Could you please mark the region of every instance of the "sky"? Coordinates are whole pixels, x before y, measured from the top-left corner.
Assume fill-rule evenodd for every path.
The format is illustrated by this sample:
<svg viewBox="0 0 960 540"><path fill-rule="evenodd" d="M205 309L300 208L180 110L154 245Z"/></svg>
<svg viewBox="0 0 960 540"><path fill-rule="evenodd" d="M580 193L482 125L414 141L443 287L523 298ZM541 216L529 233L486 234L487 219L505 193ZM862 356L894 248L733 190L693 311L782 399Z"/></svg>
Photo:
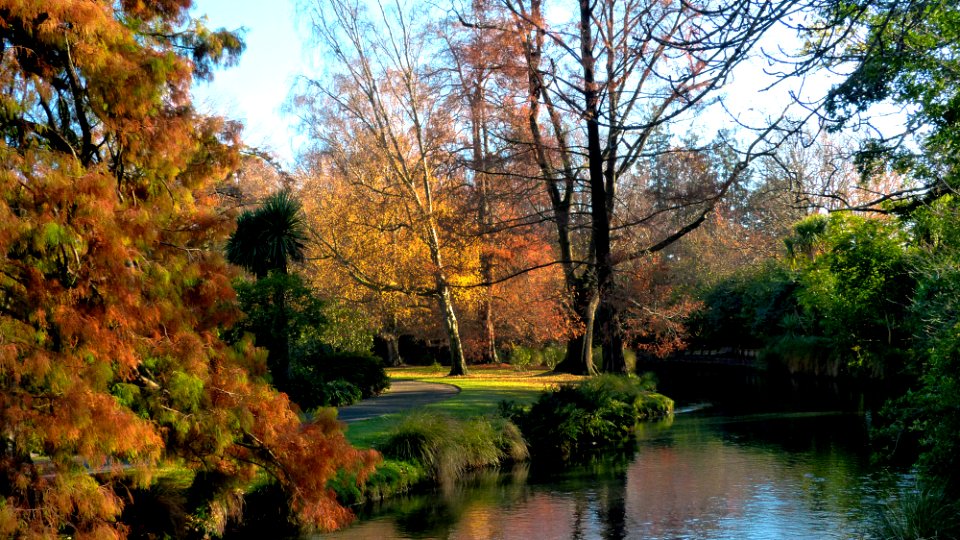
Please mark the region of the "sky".
<svg viewBox="0 0 960 540"><path fill-rule="evenodd" d="M193 89L194 103L203 111L242 121L245 127L244 138L247 144L272 151L287 165L292 164L298 144L296 116L282 111L297 76L305 72L304 66L309 64L309 49L303 46L305 33L297 30L295 16L295 0L194 0L193 16L206 15L208 28L245 29L244 38L247 46L238 65L216 71L212 83L197 82Z"/></svg>

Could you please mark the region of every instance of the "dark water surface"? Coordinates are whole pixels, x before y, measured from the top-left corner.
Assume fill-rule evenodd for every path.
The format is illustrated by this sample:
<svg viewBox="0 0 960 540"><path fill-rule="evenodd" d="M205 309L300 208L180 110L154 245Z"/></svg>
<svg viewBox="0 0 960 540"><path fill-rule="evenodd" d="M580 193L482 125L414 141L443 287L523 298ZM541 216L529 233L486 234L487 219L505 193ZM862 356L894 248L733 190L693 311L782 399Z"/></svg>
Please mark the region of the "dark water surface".
<svg viewBox="0 0 960 540"><path fill-rule="evenodd" d="M362 511L356 525L327 538L550 539L572 538L703 539L830 539L869 538L868 527L878 504L902 477L870 467L867 426L869 413L781 409L773 413L746 412L743 407L719 404L676 415L673 419L644 425L639 434L636 454L618 462L587 466L558 474L524 466L505 472L480 474L464 483L426 494L397 498Z"/></svg>

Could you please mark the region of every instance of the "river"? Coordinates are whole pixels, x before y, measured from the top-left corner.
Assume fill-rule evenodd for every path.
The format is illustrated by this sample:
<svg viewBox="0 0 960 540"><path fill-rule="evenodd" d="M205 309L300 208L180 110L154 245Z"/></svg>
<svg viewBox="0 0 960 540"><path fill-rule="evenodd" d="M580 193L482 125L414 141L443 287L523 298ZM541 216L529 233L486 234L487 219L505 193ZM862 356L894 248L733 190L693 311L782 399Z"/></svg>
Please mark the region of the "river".
<svg viewBox="0 0 960 540"><path fill-rule="evenodd" d="M668 420L642 425L635 453L622 459L573 468L561 473L537 470L536 464L519 466L510 471L487 471L460 483L423 494L401 497L363 509L356 525L325 538L552 539L580 538L695 539L854 539L869 537L869 525L880 502L905 477L871 467L868 445L868 412L853 410L849 399L819 400L816 407L792 401L787 393L779 392L780 400L745 399L739 394L727 402L702 405L679 401L680 413ZM758 388L755 379L740 391Z"/></svg>

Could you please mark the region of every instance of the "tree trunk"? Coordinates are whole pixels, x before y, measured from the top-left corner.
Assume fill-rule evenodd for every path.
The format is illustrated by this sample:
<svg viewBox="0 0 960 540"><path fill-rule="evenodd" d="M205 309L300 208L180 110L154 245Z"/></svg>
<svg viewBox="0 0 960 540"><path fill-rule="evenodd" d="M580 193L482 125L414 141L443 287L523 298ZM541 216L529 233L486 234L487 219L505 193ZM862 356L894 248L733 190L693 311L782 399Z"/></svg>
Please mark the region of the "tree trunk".
<svg viewBox="0 0 960 540"><path fill-rule="evenodd" d="M480 263L481 278L487 285L483 287L483 296L480 307L480 317L483 327L482 337L483 341L483 349L481 355L481 363L499 363L496 347L496 336L491 302L493 287L493 258L486 246L493 228L489 190L486 135L485 131L484 96L483 80L474 81L474 91L470 97L472 121L472 139L473 165L478 202L478 225L483 244L481 248Z"/></svg>
<svg viewBox="0 0 960 540"><path fill-rule="evenodd" d="M481 354L481 362L486 363L499 363L499 358L496 346L496 336L493 318L492 304L488 297L481 302L481 318L483 326L483 350Z"/></svg>
<svg viewBox="0 0 960 540"><path fill-rule="evenodd" d="M627 375L628 371L623 350L624 344L623 335L618 312L612 303L608 302L600 307L597 322L601 330L603 354L602 372Z"/></svg>
<svg viewBox="0 0 960 540"><path fill-rule="evenodd" d="M467 375L468 373L459 333L458 323L453 306L449 288L445 283L440 285L440 291L437 297L439 306L443 319L448 338L450 351L451 365L449 376L460 376Z"/></svg>
<svg viewBox="0 0 960 540"><path fill-rule="evenodd" d="M288 392L290 376L288 316L285 303L285 292L286 280L281 280L276 283L274 290L274 303L277 313L274 323L274 330L270 339L273 343L268 347L268 363L274 387L283 392ZM278 276L273 279L278 279Z"/></svg>
<svg viewBox="0 0 960 540"><path fill-rule="evenodd" d="M382 332L380 336L384 341L387 351L387 362L390 367L398 367L402 365L403 361L399 348L399 337L395 331Z"/></svg>
<svg viewBox="0 0 960 540"><path fill-rule="evenodd" d="M604 169L604 151L601 145L599 114L599 87L595 77L595 66L594 45L592 33L593 9L596 4L590 0L580 0L581 66L583 70L585 108L584 112L587 125L587 154L590 192L591 238L596 259L596 289L600 304L599 329L604 353L604 371L626 372L617 309L612 299L613 279L613 265L611 253L610 215L612 208L613 183L608 184Z"/></svg>
<svg viewBox="0 0 960 540"><path fill-rule="evenodd" d="M575 301L574 309L577 315L584 324L584 332L576 337L569 340L567 344L567 350L564 360L555 367L555 372L583 375L594 375L597 371L593 359L593 343L595 314L599 303L599 297L590 280L583 280L574 293Z"/></svg>

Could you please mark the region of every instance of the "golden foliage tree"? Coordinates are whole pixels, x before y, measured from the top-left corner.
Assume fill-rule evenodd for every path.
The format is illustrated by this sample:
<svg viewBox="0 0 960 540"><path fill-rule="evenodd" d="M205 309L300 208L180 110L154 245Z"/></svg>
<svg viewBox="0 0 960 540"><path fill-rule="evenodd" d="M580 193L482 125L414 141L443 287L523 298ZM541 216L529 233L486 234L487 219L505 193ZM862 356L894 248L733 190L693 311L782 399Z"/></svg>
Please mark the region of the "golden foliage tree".
<svg viewBox="0 0 960 540"><path fill-rule="evenodd" d="M463 261L469 259L469 250L457 245L453 235L445 235L445 224L457 211L462 180L451 167L450 131L455 129L454 120L438 98L444 92L430 64L426 42L409 21L417 16L402 5L390 6L378 5L369 11L350 1L331 0L311 3L314 33L336 60L341 72L325 80L309 81L300 102L320 154L328 158L333 170L340 177L336 186L348 188L340 196L350 193L355 203L343 209L341 224L322 230L337 237L319 235L318 239L332 259L342 264L356 279L377 290L411 293L433 299L445 332L451 356L451 375L467 374L453 290L464 274ZM376 247L398 235L414 264L423 270L386 283L373 280L360 261L376 259ZM402 284L424 276L426 281Z"/></svg>
<svg viewBox="0 0 960 540"><path fill-rule="evenodd" d="M123 537L129 529L117 519L127 501L117 482L149 486L152 471L167 464L223 477L206 504L204 527L219 528L236 505L229 503L264 470L281 484L304 523L332 528L350 516L325 489L325 481L340 467L367 469L373 457L350 448L332 417L303 426L285 398L256 378L263 370L262 355L250 347L230 348L219 339L219 329L236 318L228 269L219 250L232 221L217 213L211 185L237 167L238 126L197 115L188 100L192 76L208 76L216 63L233 59L243 47L232 33L211 31L187 17L188 1L0 1L0 162L0 249L4 254L0 271L0 534L48 538L63 532L78 537Z"/></svg>

